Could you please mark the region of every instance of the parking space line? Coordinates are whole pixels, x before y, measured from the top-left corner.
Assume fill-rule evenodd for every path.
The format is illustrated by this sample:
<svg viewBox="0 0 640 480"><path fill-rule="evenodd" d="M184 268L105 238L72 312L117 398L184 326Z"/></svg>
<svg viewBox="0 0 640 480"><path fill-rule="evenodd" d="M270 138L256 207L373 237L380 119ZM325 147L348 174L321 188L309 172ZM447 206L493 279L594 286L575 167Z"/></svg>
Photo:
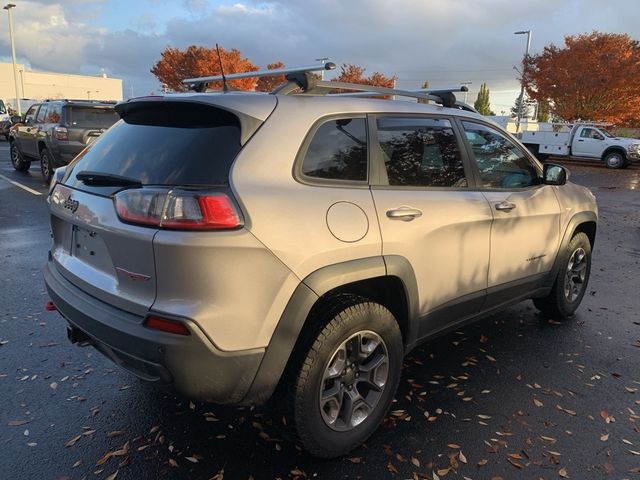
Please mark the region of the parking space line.
<svg viewBox="0 0 640 480"><path fill-rule="evenodd" d="M14 181L7 177L1 174L0 173L0 178L1 178L10 183L34 195L40 196L43 194L29 187L18 182Z"/></svg>

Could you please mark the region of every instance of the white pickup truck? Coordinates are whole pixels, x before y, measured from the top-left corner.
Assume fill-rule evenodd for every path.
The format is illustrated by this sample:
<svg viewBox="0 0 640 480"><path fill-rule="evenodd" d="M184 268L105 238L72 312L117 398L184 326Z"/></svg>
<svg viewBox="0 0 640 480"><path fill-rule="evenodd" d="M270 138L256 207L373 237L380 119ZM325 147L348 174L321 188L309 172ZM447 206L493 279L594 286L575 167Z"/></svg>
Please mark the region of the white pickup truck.
<svg viewBox="0 0 640 480"><path fill-rule="evenodd" d="M524 145L541 160L551 156L568 156L589 159L601 159L608 168L623 168L632 162L640 160L640 139L622 138L612 136L606 129L605 124L587 123L564 124L536 123L537 130L529 130L525 123L523 130L516 135Z"/></svg>

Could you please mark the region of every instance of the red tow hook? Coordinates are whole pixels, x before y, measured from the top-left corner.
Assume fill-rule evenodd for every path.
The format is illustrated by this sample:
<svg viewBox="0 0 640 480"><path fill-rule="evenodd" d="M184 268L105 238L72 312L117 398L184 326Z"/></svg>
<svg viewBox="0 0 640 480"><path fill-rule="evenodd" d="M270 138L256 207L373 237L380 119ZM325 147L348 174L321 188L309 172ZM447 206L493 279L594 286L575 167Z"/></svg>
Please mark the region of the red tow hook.
<svg viewBox="0 0 640 480"><path fill-rule="evenodd" d="M55 305L52 301L49 301L45 303L45 310L50 312L55 311L57 311L57 307Z"/></svg>

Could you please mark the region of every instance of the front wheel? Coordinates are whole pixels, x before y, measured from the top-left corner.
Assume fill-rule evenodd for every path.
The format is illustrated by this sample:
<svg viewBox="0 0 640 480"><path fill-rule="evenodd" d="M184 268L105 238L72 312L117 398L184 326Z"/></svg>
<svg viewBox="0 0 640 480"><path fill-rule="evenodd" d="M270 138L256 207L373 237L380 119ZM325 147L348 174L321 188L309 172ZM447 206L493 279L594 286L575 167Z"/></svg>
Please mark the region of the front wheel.
<svg viewBox="0 0 640 480"><path fill-rule="evenodd" d="M30 161L25 160L20 151L16 143L11 141L10 148L10 154L11 162L13 167L16 171L25 172L29 170L31 163Z"/></svg>
<svg viewBox="0 0 640 480"><path fill-rule="evenodd" d="M325 309L327 323L318 334L304 357L296 378L293 399L293 417L298 440L309 453L317 457L329 458L344 455L362 443L375 431L385 415L394 397L400 377L403 354L403 344L400 329L392 313L382 305L357 297L348 297L347 303L338 299Z"/></svg>
<svg viewBox="0 0 640 480"><path fill-rule="evenodd" d="M560 253L562 257L561 264L551 292L547 297L533 299L536 308L549 315L561 319L566 319L573 315L580 304L585 293L590 275L591 263L591 244L586 234L578 231L574 236L564 251Z"/></svg>
<svg viewBox="0 0 640 480"><path fill-rule="evenodd" d="M619 152L615 151L607 154L604 158L604 162L607 168L617 169L622 168L626 166L626 160L624 154Z"/></svg>

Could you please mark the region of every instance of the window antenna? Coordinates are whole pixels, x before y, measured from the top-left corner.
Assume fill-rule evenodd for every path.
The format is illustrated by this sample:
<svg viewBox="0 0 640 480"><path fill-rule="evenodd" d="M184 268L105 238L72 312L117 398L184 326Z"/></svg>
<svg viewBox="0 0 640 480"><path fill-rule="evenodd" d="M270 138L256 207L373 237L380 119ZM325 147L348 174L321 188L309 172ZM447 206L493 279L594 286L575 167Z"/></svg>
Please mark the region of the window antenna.
<svg viewBox="0 0 640 480"><path fill-rule="evenodd" d="M216 49L220 66L223 85L223 92L226 93L229 91L226 78L224 71L223 65L220 53L219 45L216 42Z"/></svg>

